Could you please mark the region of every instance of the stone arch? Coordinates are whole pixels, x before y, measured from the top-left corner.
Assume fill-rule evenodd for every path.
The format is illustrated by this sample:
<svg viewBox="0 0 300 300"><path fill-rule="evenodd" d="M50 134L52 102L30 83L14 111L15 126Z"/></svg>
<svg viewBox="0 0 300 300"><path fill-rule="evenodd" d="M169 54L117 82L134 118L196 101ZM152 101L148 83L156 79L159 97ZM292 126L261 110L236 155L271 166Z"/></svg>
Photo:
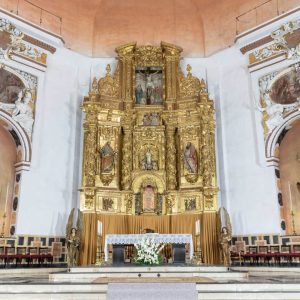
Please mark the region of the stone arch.
<svg viewBox="0 0 300 300"><path fill-rule="evenodd" d="M8 113L0 109L0 124L11 134L15 141L17 150L17 155L18 159L16 165L16 169L17 171L24 170L29 170L31 159L31 142L29 137L23 128L15 121L12 118Z"/></svg>
<svg viewBox="0 0 300 300"><path fill-rule="evenodd" d="M6 111L5 105L13 105L15 102L7 102L3 101L4 107L0 107L0 123L12 136L15 141L17 150L17 156L16 171L29 170L31 159L31 138L22 126L16 121L12 118L11 114ZM23 84L22 89L27 89L31 90L32 88L30 84L22 74L15 69L4 64L0 69L1 70L11 74L19 80ZM2 76L7 76L6 74ZM11 109L11 107L8 108Z"/></svg>
<svg viewBox="0 0 300 300"><path fill-rule="evenodd" d="M273 129L273 130L270 134L266 140L265 145L265 154L268 167L269 166L273 166L277 167L279 162L279 158L277 154L278 143L280 139L280 137L284 130L288 129L294 121L300 119L300 110L296 110L285 116L284 120L281 125L280 125Z"/></svg>

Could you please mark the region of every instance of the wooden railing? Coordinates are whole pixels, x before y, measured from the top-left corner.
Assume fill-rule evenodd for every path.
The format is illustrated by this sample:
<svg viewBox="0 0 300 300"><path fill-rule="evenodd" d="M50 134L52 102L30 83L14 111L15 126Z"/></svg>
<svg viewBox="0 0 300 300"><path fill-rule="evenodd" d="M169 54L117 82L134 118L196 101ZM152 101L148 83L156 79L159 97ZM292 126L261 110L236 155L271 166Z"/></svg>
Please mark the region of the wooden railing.
<svg viewBox="0 0 300 300"><path fill-rule="evenodd" d="M41 27L51 32L61 36L62 34L62 17L55 14L33 3L28 0L0 0L0 7L27 20L28 21Z"/></svg>

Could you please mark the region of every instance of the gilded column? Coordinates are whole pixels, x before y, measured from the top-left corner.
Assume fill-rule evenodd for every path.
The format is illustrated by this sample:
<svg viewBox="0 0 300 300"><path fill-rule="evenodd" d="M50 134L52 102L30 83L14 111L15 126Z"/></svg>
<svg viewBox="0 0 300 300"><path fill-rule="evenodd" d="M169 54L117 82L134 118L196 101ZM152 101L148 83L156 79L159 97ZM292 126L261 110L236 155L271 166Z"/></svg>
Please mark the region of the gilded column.
<svg viewBox="0 0 300 300"><path fill-rule="evenodd" d="M83 171L82 184L84 200L81 204L82 209L93 209L95 202L95 183L97 172L97 124L98 108L96 103L99 99L99 95L97 87L97 81L95 77L92 84L92 89L90 93L89 92L89 97L85 97L82 108L86 115L83 127L84 129L84 140L83 163Z"/></svg>
<svg viewBox="0 0 300 300"><path fill-rule="evenodd" d="M180 53L182 52L182 48L181 48L177 46L162 42L161 46L162 46L164 52L165 62L165 68L166 90L166 97L165 101L166 107L167 110L171 110L175 108L174 105L176 103L177 89L177 78L179 61L180 57Z"/></svg>
<svg viewBox="0 0 300 300"><path fill-rule="evenodd" d="M205 210L212 210L216 209L217 205L217 196L218 190L216 176L216 170L215 143L215 127L214 114L213 101L209 100L208 96L206 92L204 92L201 98L200 109L202 122L202 131L201 129L202 141L201 155L202 157L202 171L203 183L205 206Z"/></svg>
<svg viewBox="0 0 300 300"><path fill-rule="evenodd" d="M96 167L97 166L96 159L96 148L97 131L96 124L84 124L85 134L85 142L84 163L84 186L87 187L92 187L95 185Z"/></svg>
<svg viewBox="0 0 300 300"><path fill-rule="evenodd" d="M130 126L125 126L123 127L124 133L123 139L122 160L122 188L125 190L130 190L131 186L131 180L132 160L132 132Z"/></svg>
<svg viewBox="0 0 300 300"><path fill-rule="evenodd" d="M166 168L167 182L167 186L168 190L175 190L177 185L176 172L176 154L175 133L175 127L173 126L168 126L166 131L167 135L167 151Z"/></svg>
<svg viewBox="0 0 300 300"><path fill-rule="evenodd" d="M121 95L123 102L125 111L126 110L128 110L132 108L133 100L133 92L132 94L133 85L132 81L133 75L133 66L134 52L136 45L136 43L131 43L117 48L116 51L119 57L119 60L121 64L121 68L122 88Z"/></svg>

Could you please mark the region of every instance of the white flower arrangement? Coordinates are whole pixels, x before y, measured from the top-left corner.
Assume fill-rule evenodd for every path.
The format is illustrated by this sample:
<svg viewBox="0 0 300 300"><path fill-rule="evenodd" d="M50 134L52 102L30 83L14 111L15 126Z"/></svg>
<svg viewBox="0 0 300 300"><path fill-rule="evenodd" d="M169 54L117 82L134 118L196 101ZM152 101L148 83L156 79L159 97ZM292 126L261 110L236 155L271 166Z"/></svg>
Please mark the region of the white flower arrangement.
<svg viewBox="0 0 300 300"><path fill-rule="evenodd" d="M136 251L136 255L134 259L134 262L138 264L151 265L158 265L162 263L162 258L160 255L161 250L164 248L164 244L156 243L152 237L150 237L144 236L139 244L134 244Z"/></svg>

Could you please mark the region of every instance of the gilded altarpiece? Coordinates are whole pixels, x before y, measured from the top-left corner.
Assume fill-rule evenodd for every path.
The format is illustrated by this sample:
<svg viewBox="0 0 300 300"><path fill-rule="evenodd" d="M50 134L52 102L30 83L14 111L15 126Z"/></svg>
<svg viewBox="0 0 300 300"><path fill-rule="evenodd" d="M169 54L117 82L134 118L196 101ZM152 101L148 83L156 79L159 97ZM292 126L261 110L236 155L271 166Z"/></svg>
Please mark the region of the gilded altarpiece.
<svg viewBox="0 0 300 300"><path fill-rule="evenodd" d="M137 46L134 42L117 48L117 63L113 75L109 64L106 69L106 76L98 80L94 78L90 94L85 97L82 108L85 113L84 128L84 150L81 195L81 211L113 214L144 215L160 215L217 211L217 193L215 147L215 126L213 101L209 99L205 83L192 75L191 66L187 65L186 76L182 71L179 64L182 48L162 42L160 46Z"/></svg>

